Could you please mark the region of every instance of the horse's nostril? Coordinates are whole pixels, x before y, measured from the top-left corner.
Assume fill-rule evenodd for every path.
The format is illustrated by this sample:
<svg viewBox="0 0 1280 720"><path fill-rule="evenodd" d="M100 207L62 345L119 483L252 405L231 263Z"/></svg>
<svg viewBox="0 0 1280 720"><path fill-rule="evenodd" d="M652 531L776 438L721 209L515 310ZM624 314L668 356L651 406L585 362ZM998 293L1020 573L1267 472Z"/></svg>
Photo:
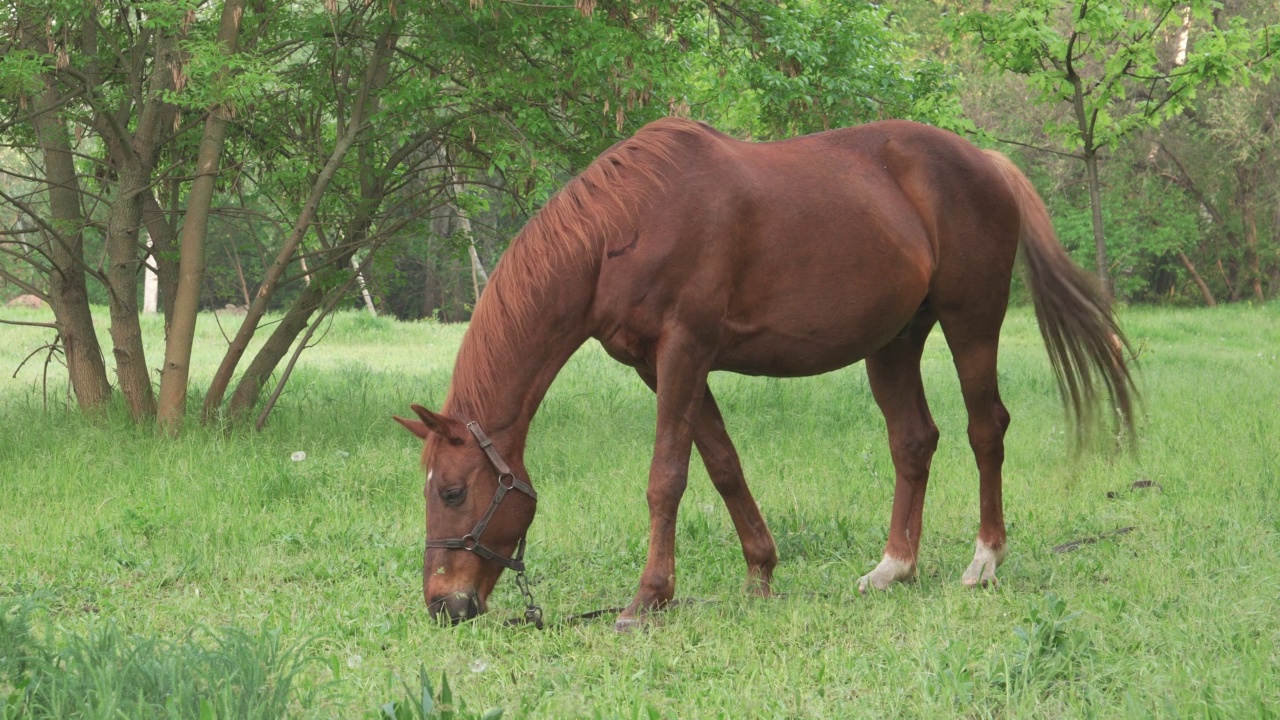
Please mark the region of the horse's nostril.
<svg viewBox="0 0 1280 720"><path fill-rule="evenodd" d="M441 597L436 597L431 599L428 603L428 608L430 616L434 619L438 619L441 613L445 612L445 608L444 599Z"/></svg>
<svg viewBox="0 0 1280 720"><path fill-rule="evenodd" d="M442 614L453 624L472 619L480 614L480 605L479 600L474 592L456 592L446 595L433 597L428 604L429 611L433 619L441 619Z"/></svg>

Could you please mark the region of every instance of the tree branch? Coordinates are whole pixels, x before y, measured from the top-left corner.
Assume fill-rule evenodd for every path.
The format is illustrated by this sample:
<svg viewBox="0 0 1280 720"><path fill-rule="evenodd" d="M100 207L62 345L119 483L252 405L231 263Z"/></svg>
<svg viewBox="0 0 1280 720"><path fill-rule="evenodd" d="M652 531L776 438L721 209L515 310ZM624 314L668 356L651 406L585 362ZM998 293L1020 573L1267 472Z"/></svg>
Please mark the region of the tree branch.
<svg viewBox="0 0 1280 720"><path fill-rule="evenodd" d="M24 201L9 195L0 189L0 198L9 202L33 219L40 227L51 235L85 271L89 275L106 284L105 277L99 272L85 263L83 259L79 258L71 251L71 247L62 234L60 233Z"/></svg>
<svg viewBox="0 0 1280 720"><path fill-rule="evenodd" d="M49 295L6 270L0 267L0 277L39 298L47 304L51 304Z"/></svg>
<svg viewBox="0 0 1280 720"><path fill-rule="evenodd" d="M68 75L81 83L96 110L95 114L99 119L103 120L113 136L125 161L132 167L140 166L141 162L133 148L129 132L121 123L115 112L100 106L104 101L96 93L93 83L89 77L72 67L56 69L58 73ZM97 103L92 102L97 99Z"/></svg>
<svg viewBox="0 0 1280 720"><path fill-rule="evenodd" d="M0 318L0 324L19 326L41 327L59 330L58 325L55 323L28 321L19 321Z"/></svg>

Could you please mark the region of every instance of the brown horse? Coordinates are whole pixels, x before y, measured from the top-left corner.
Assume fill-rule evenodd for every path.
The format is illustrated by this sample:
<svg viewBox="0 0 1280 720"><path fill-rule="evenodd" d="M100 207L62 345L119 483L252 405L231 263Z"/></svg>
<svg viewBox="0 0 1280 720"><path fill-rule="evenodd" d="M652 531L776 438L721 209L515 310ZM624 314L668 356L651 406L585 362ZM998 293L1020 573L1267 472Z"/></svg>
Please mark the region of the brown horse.
<svg viewBox="0 0 1280 720"><path fill-rule="evenodd" d="M457 621L481 613L503 567L517 569L537 502L523 462L528 426L552 380L576 349L593 337L618 361L633 367L657 395L657 432L647 491L650 520L648 556L637 594L616 621L622 630L667 604L675 594L675 521L694 444L727 507L743 547L750 591L769 595L777 548L749 489L706 377L711 370L786 377L821 374L866 359L870 387L885 419L897 478L888 539L880 564L858 582L861 591L915 578L928 473L938 437L921 384L920 359L925 340L937 322L952 351L968 416L968 436L980 473L980 523L973 560L962 576L966 586L990 583L1007 551L1001 492L1004 435L1010 418L997 389L997 351L1017 247L1021 244L1042 333L1062 391L1079 424L1093 418L1103 384L1117 415L1128 422L1133 388L1124 357L1125 342L1102 295L1057 243L1045 206L1026 177L1002 154L982 151L951 133L904 121L889 121L769 143L742 142L700 123L665 118L609 149L551 199L510 244L474 313L458 355L449 394L439 415L414 405L418 420L396 419L425 442L427 539L423 592L431 613Z"/></svg>

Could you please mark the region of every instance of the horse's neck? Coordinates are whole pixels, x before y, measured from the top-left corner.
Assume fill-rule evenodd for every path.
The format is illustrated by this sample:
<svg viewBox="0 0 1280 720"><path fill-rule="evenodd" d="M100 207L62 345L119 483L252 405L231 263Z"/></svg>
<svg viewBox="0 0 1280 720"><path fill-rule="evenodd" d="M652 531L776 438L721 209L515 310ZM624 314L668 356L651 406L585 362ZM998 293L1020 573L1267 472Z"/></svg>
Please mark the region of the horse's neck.
<svg viewBox="0 0 1280 720"><path fill-rule="evenodd" d="M474 420L516 459L521 460L530 423L549 387L568 359L590 336L585 305L590 299L593 279L557 280L532 291L534 300L530 312L512 314L510 308L516 304L506 293L531 293L527 278L521 278L517 284L510 283L500 267L478 305L458 355L446 412L467 420Z"/></svg>

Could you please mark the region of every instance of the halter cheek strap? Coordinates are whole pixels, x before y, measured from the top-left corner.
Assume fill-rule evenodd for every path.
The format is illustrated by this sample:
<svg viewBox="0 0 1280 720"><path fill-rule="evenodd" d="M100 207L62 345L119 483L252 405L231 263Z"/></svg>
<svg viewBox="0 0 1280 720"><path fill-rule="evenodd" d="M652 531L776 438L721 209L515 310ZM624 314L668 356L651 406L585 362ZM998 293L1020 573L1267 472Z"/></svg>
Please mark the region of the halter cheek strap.
<svg viewBox="0 0 1280 720"><path fill-rule="evenodd" d="M489 561L517 572L523 572L525 568L523 557L526 544L525 536L521 536L514 556L509 558L499 554L481 543L480 539L488 524L508 491L514 489L527 495L537 503L537 494L531 485L516 478L476 421L467 422L467 427L498 473L497 488L489 507L470 533L459 538L426 541L426 547L470 551Z"/></svg>

